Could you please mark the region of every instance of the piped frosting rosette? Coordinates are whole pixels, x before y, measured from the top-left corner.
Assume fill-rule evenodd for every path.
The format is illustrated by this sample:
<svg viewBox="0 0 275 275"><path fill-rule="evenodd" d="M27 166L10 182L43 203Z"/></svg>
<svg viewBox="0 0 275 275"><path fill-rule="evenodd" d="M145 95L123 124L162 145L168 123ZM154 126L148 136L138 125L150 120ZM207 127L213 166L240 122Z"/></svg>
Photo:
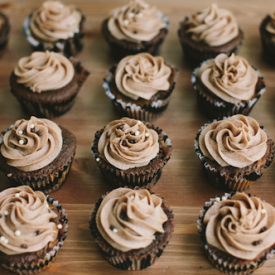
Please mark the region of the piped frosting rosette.
<svg viewBox="0 0 275 275"><path fill-rule="evenodd" d="M205 203L204 211L202 209L198 222L198 227L200 236L209 259L216 268L228 274L236 274L236 271L245 275L250 274L261 265L268 258L274 255L275 251L274 230L275 232L275 211L274 207L267 203L256 197L252 197L243 193L229 194L225 193L222 197L216 197Z"/></svg>
<svg viewBox="0 0 275 275"><path fill-rule="evenodd" d="M274 154L274 146L272 141L255 119L241 115L236 115L222 120L214 121L202 127L197 136L195 142L195 150L201 162L204 171L210 183L216 187L227 190L236 190L241 191L251 186L263 173L273 160Z"/></svg>

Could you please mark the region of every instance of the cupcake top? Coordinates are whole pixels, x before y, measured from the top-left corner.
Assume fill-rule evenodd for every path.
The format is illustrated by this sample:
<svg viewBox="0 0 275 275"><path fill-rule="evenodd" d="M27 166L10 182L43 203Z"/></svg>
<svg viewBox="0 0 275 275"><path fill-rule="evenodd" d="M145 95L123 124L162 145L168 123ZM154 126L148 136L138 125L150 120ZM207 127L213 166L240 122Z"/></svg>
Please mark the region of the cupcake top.
<svg viewBox="0 0 275 275"><path fill-rule="evenodd" d="M70 60L61 54L53 52L45 51L47 52L35 52L27 57L23 57L19 60L17 65L14 70L14 73L17 77L17 83L22 84L26 87L29 87L31 91L39 93L51 90L56 90L65 86L70 83L73 78L74 74L74 68Z"/></svg>
<svg viewBox="0 0 275 275"><path fill-rule="evenodd" d="M134 190L126 188L119 188L112 191L104 197L97 212L96 218L97 228L104 239L114 248L124 252L135 249L146 248L155 238L155 232L164 233L163 224L167 221L167 217L162 208L162 198L152 194L147 189Z"/></svg>
<svg viewBox="0 0 275 275"><path fill-rule="evenodd" d="M220 46L225 44L237 37L239 33L238 25L236 20L232 13L225 9L221 9L215 4L211 4L211 6L197 13L192 15L185 23L188 28L186 33L190 34L191 39L197 42L203 43L210 46Z"/></svg>
<svg viewBox="0 0 275 275"><path fill-rule="evenodd" d="M130 168L141 167L147 165L152 159L156 157L159 151L158 135L156 131L152 129L148 129L145 124L138 120L127 118L126 117L110 122L104 129L104 131L100 137L98 144L98 150L101 156L109 163L119 169L126 170Z"/></svg>
<svg viewBox="0 0 275 275"><path fill-rule="evenodd" d="M120 92L129 97L135 100L142 98L148 100L155 94L161 90L168 90L170 86L169 79L172 71L170 67L165 64L163 58L159 56L155 57L148 53L140 53L132 56L128 56L124 58L118 63L115 74L115 82L117 87Z"/></svg>
<svg viewBox="0 0 275 275"><path fill-rule="evenodd" d="M34 192L29 186L21 186L19 187L6 189L0 193L0 233L1 235L0 242L1 240L0 251L8 255L13 255L30 252L35 252L40 250L46 246L50 242L54 241L57 237L59 229L57 224L51 220L56 218L57 214L49 208L49 206L45 196L42 192L38 191Z"/></svg>
<svg viewBox="0 0 275 275"><path fill-rule="evenodd" d="M229 58L226 54L222 53L215 58L208 60L202 64L198 71L197 75L203 85L208 88L209 91L221 99L227 102L235 104L243 100L250 100L255 94L255 90L258 79L258 75L255 69L251 67L246 59L240 56L237 56L233 53Z"/></svg>
<svg viewBox="0 0 275 275"><path fill-rule="evenodd" d="M74 36L74 34L79 32L79 26L82 19L82 15L80 11L76 9L74 5L66 5L59 1L45 1L40 8L33 12L31 17L30 24L30 29L34 36L42 40L42 41L55 42L61 39L67 39Z"/></svg>
<svg viewBox="0 0 275 275"><path fill-rule="evenodd" d="M250 260L254 259L267 249L271 247L275 242L274 233L275 235L275 211L274 207L267 203L256 197L250 197L243 193L237 193L230 198L225 196L224 196L222 201L217 201L206 211L203 222L206 226L206 237L208 244L212 245L220 250L224 251L233 256L241 259Z"/></svg>
<svg viewBox="0 0 275 275"><path fill-rule="evenodd" d="M204 128L203 128L199 137L199 146L204 156L212 160L215 160L221 167L231 166L239 168L245 167L255 162L263 157L267 149L267 135L265 131L261 129L257 121L250 117L242 115L236 115L219 121L215 121L209 124Z"/></svg>
<svg viewBox="0 0 275 275"><path fill-rule="evenodd" d="M156 10L156 8L151 6L145 2L141 0L131 0L128 4L122 7L116 9L112 11L110 17L108 21L108 28L113 37L119 40L124 40L133 42L148 41L152 40L156 36L157 36L161 29L167 27L167 23L161 18L162 14Z"/></svg>
<svg viewBox="0 0 275 275"><path fill-rule="evenodd" d="M4 134L1 149L1 154L5 159L7 164L20 170L25 172L34 171L44 167L53 161L59 154L61 150L63 142L61 130L57 124L47 119L38 119L32 116L29 120L22 119L15 122L14 127L9 130Z"/></svg>
<svg viewBox="0 0 275 275"><path fill-rule="evenodd" d="M270 20L266 25L266 31L270 33L271 35L271 39L275 44L275 12L271 14L270 15Z"/></svg>

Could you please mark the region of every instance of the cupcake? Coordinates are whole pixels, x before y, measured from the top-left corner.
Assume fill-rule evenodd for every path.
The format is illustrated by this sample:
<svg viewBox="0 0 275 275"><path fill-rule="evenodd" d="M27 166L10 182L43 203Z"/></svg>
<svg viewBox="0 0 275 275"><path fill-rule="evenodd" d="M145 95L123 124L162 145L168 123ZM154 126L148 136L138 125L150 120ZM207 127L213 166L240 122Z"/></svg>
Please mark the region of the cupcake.
<svg viewBox="0 0 275 275"><path fill-rule="evenodd" d="M141 0L131 0L127 5L113 10L108 18L103 21L102 26L102 33L112 52L114 57L118 60L126 56L136 54L142 52L148 52L152 54L156 54L165 37L168 32L169 23L166 17L154 7Z"/></svg>
<svg viewBox="0 0 275 275"><path fill-rule="evenodd" d="M114 106L121 115L145 121L151 121L159 117L168 106L172 92L175 86L178 70L171 65L165 64L162 56L154 57L148 53L141 53L139 54L125 57L119 62L117 66L113 66L108 72L107 76L104 80L103 86L106 92L106 95L111 99Z"/></svg>
<svg viewBox="0 0 275 275"><path fill-rule="evenodd" d="M75 154L76 146L76 140L74 135L66 129L47 119L39 119L31 116L30 120L19 119L10 128L3 132L0 138L0 170L17 185L27 185L31 187L35 190L40 190L47 194L60 188L65 181L69 172Z"/></svg>
<svg viewBox="0 0 275 275"><path fill-rule="evenodd" d="M2 51L6 46L8 42L10 29L10 25L9 20L5 14L1 12L0 13L0 51Z"/></svg>
<svg viewBox="0 0 275 275"><path fill-rule="evenodd" d="M90 218L90 230L104 257L108 263L118 268L125 270L138 270L146 268L152 265L162 254L164 249L171 239L174 227L172 211L164 200L145 189L134 190L126 188L119 188L110 192L96 203Z"/></svg>
<svg viewBox="0 0 275 275"><path fill-rule="evenodd" d="M273 65L275 65L275 12L273 12L273 13L266 16L261 23L260 28L260 34L262 43L263 51L264 56L269 63Z"/></svg>
<svg viewBox="0 0 275 275"><path fill-rule="evenodd" d="M30 56L21 58L10 77L10 88L12 93L20 103L24 111L32 115L39 117L54 118L62 115L69 111L75 103L75 99L82 85L86 79L89 73L80 63L73 59L69 59L58 53L45 51L47 52L33 52Z"/></svg>
<svg viewBox="0 0 275 275"><path fill-rule="evenodd" d="M225 54L219 54L216 58L203 62L199 68L195 69L191 80L196 94L199 110L206 116L213 119L216 118L221 118L237 114L248 115L265 90L265 85L264 80L259 71L251 66L245 58L233 54L229 57Z"/></svg>
<svg viewBox="0 0 275 275"><path fill-rule="evenodd" d="M45 1L40 7L28 16L24 22L24 32L27 39L34 51L45 51L47 50L61 53L68 57L74 56L83 49L84 25L83 27L85 18L79 9L72 5L67 5L59 1Z"/></svg>
<svg viewBox="0 0 275 275"><path fill-rule="evenodd" d="M272 140L268 135L263 127L259 125L257 121L253 118L241 115L234 116L210 123L201 128L196 137L195 142L195 151L200 160L203 171L210 184L216 188L228 191L241 191L251 186L258 179L259 179L272 162L274 155L274 145Z"/></svg>
<svg viewBox="0 0 275 275"><path fill-rule="evenodd" d="M239 28L236 20L233 14L229 11L225 9L221 9L215 4L211 4L211 6L191 16L192 17L187 16L180 24L178 32L179 39L183 49L184 55L188 63L194 66L198 66L203 61L211 58L215 58L218 54L223 53L230 55L233 53L237 53L241 45L243 38L243 33Z"/></svg>
<svg viewBox="0 0 275 275"><path fill-rule="evenodd" d="M1 242L0 249L0 261L2 266L7 269L18 274L23 274L27 275L36 273L48 267L56 257L65 240L68 226L65 212L61 205L56 201L47 197L41 192L38 191L34 192L29 186L21 186L19 187L6 189L0 193L0 216L1 214L0 225Z"/></svg>
<svg viewBox="0 0 275 275"><path fill-rule="evenodd" d="M111 122L102 129L96 132L92 147L92 153L103 175L106 179L114 188L126 186L132 188L136 186L149 189L154 186L161 176L162 169L168 161L172 153L172 145L170 140L166 134L160 129L154 125L125 117Z"/></svg>
<svg viewBox="0 0 275 275"><path fill-rule="evenodd" d="M205 203L204 209L199 217L198 224L199 234L208 258L215 268L227 274L235 275L238 274L247 275L252 273L263 264L266 260L274 255L275 251L275 207L255 196L253 197L244 193L232 194L226 194L221 197L217 197Z"/></svg>

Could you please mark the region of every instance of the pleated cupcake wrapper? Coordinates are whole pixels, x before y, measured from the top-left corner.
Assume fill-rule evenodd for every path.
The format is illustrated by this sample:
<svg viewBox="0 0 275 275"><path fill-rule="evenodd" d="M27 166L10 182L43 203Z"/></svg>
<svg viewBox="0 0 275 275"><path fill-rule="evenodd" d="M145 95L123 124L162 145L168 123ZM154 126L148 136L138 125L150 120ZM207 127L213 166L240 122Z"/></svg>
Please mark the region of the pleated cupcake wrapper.
<svg viewBox="0 0 275 275"><path fill-rule="evenodd" d="M199 147L199 137L202 131L208 124L205 124L199 131L194 142L194 148L197 155L200 161L203 172L207 180L212 186L221 190L228 191L242 191L250 187L255 181L261 177L265 170L269 167L273 160L274 156L274 150L275 150L273 141L271 143L271 149L272 153L269 159L265 165L264 169L261 169L261 171L252 172L244 177L235 175L234 177L231 177L225 173L222 173L217 169L209 164L207 160L201 151ZM216 119L212 122L217 121Z"/></svg>
<svg viewBox="0 0 275 275"><path fill-rule="evenodd" d="M199 110L204 113L208 117L213 119L215 118L219 118L231 116L237 114L249 115L252 109L257 102L265 91L266 89L265 85L263 84L260 91L259 91L257 96L247 101L242 101L235 104L226 102L221 99L221 101L217 102L198 88L197 83L197 75L200 68L204 63L208 61L208 60L202 62L201 65L194 70L192 75L191 80L193 87L196 92L196 96ZM259 71L254 68L257 73L259 78L263 80L263 78Z"/></svg>
<svg viewBox="0 0 275 275"><path fill-rule="evenodd" d="M273 246L263 253L259 259L260 260L246 260L244 264L242 260L238 261L238 258L228 257L223 257L218 254L218 249L212 246L208 245L205 234L205 230L203 228L203 221L206 211L215 203L219 201L226 200L233 195L234 191L232 194L226 193L221 197L211 198L210 201L206 202L203 210L200 210L200 215L198 216L197 225L199 235L204 247L204 250L206 254L208 259L214 267L223 272L227 274L234 275L247 275L252 273L261 266L262 266L265 261L273 257L275 253L275 247Z"/></svg>
<svg viewBox="0 0 275 275"><path fill-rule="evenodd" d="M172 236L174 228L174 224L173 222L174 216L168 206L164 201L164 207L166 215L168 216L169 228L172 231L167 234L164 241L159 241L156 245L156 247L154 247L145 253L141 254L122 252L118 251L118 253L116 253L117 250L113 248L109 245L108 249L101 239L102 237L97 229L95 220L97 211L105 195L103 195L94 206L90 216L89 225L90 223L90 230L102 253L107 262L113 266L123 270L139 270L144 269L152 265L162 254L165 248L168 244ZM138 187L134 189L139 189Z"/></svg>
<svg viewBox="0 0 275 275"><path fill-rule="evenodd" d="M83 41L84 33L81 29L82 29L82 25L85 20L85 16L82 16L82 20L80 23L80 30L79 33L74 33L74 37L66 39L65 40L61 39L55 42L41 42L34 38L32 35L30 28L30 22L32 15L31 13L25 20L23 24L24 33L28 41L32 47L35 51L47 51L45 50L57 52L69 57L75 56L76 54L82 50L83 46Z"/></svg>
<svg viewBox="0 0 275 275"><path fill-rule="evenodd" d="M57 208L59 213L61 213L62 217L62 221L59 223L63 225L64 231L63 229L63 234L58 242L56 246L54 246L51 250L47 252L44 258L39 259L39 261L35 261L30 263L23 263L20 265L16 264L18 263L7 262L3 262L2 265L5 268L10 270L11 271L21 275L29 275L37 273L47 268L54 260L55 259L67 236L68 222L67 216L65 212L65 209L62 209L62 205L60 205L58 201L55 201L47 195L46 198L47 198L47 202L51 204Z"/></svg>

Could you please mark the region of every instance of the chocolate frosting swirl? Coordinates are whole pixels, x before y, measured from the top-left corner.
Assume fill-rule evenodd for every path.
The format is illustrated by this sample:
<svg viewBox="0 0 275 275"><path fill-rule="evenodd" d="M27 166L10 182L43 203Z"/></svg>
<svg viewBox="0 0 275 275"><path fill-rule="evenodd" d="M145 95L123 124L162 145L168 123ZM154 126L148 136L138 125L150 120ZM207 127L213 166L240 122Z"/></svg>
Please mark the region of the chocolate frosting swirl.
<svg viewBox="0 0 275 275"><path fill-rule="evenodd" d="M204 224L206 224L206 239L209 244L238 258L248 260L253 260L263 252L274 244L275 224L275 209L269 204L260 200L259 198L247 196L245 193L237 193L230 199L218 202L210 207L207 211L204 218Z"/></svg>
<svg viewBox="0 0 275 275"><path fill-rule="evenodd" d="M210 60L203 63L198 72L198 76L205 87L207 87L209 91L225 101L234 104L239 102L242 100L250 100L254 96L255 92L256 85L258 80L258 76L256 71L251 67L245 58L236 55L233 53L229 58L226 54L222 53L215 58Z"/></svg>
<svg viewBox="0 0 275 275"><path fill-rule="evenodd" d="M275 44L275 12L271 14L270 15L270 20L266 25L266 31L270 33L271 35L271 39Z"/></svg>
<svg viewBox="0 0 275 275"><path fill-rule="evenodd" d="M198 13L192 15L192 16L187 22L186 20L186 25L189 27L187 31L191 36L191 39L198 42L201 42L210 46L218 46L223 45L235 38L238 35L239 31L238 25L235 18L232 13L225 9L219 9L216 4L211 4L211 6Z"/></svg>
<svg viewBox="0 0 275 275"><path fill-rule="evenodd" d="M55 90L63 87L70 83L73 78L74 74L74 68L70 60L61 54L53 52L45 51L47 52L36 52L32 53L29 57L24 57L20 59L15 69L14 68L14 73L17 77L17 83L23 84L25 87L29 87L33 92L39 93L51 90Z"/></svg>
<svg viewBox="0 0 275 275"><path fill-rule="evenodd" d="M132 42L148 41L152 40L156 36L157 36L161 29L166 27L166 23L164 21L161 17L161 13L158 12L155 7L151 7L150 5L145 2L141 0L131 0L128 4L120 8L116 9L112 12L110 17L108 21L108 28L110 32L116 39L121 40L134 41Z"/></svg>
<svg viewBox="0 0 275 275"><path fill-rule="evenodd" d="M156 157L159 151L158 135L156 131L152 129L148 129L143 123L137 120L128 118L123 118L110 122L104 129L104 131L101 136L98 143L98 151L104 159L112 165L119 169L126 170L130 168L139 167L147 165L152 159Z"/></svg>
<svg viewBox="0 0 275 275"><path fill-rule="evenodd" d="M136 101L139 97L148 100L156 93L161 90L168 90L170 86L169 81L168 81L171 74L171 68L164 64L163 58L159 56L158 57L154 57L148 53L142 53L135 55L126 57L121 60L118 65L115 74L115 79L116 85L120 92Z"/></svg>
<svg viewBox="0 0 275 275"><path fill-rule="evenodd" d="M27 172L37 170L44 167L53 161L59 154L61 150L63 141L61 130L58 125L51 121L46 119L38 119L32 116L29 120L22 119L15 122L14 127L5 134L3 138L3 143L1 147L1 153L5 158L7 164L20 170Z"/></svg>
<svg viewBox="0 0 275 275"><path fill-rule="evenodd" d="M236 115L226 119L214 122L206 126L202 131L199 138L199 145L201 150L205 157L215 161L223 167L230 166L241 168L245 167L260 159L264 156L267 149L267 135L265 131L261 129L257 121L250 117L242 115Z"/></svg>
<svg viewBox="0 0 275 275"><path fill-rule="evenodd" d="M33 12L30 22L30 29L34 36L44 41L54 42L63 39L67 39L74 36L74 34L79 32L79 26L82 19L82 15L80 11L76 9L74 5L66 5L59 1L45 1L39 9Z"/></svg>
<svg viewBox="0 0 275 275"><path fill-rule="evenodd" d="M150 194L147 189L134 190L126 188L118 188L106 195L101 203L96 216L97 227L100 233L103 237L110 245L119 250L124 252L135 249L146 248L155 238L155 232L163 233L163 223L167 222L167 217L161 207L162 201L158 196Z"/></svg>
<svg viewBox="0 0 275 275"><path fill-rule="evenodd" d="M45 195L39 191L34 192L29 186L21 186L19 187L6 189L0 193L0 214L1 212L0 225L1 242L0 251L8 255L13 255L38 251L45 247L48 243L53 241L57 238L58 230L56 223L50 221L58 216L58 215L49 208Z"/></svg>

